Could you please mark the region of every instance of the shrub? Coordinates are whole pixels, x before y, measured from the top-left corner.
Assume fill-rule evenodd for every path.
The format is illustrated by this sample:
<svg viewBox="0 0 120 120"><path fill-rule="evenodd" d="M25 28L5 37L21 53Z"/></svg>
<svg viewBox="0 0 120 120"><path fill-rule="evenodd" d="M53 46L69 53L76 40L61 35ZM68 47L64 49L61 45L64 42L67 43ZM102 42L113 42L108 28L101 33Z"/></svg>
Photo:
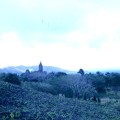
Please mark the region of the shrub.
<svg viewBox="0 0 120 120"><path fill-rule="evenodd" d="M6 75L6 73L1 73L0 76L0 80L3 80L4 82Z"/></svg>
<svg viewBox="0 0 120 120"><path fill-rule="evenodd" d="M20 78L21 81L29 81L27 77L22 73L19 78Z"/></svg>
<svg viewBox="0 0 120 120"><path fill-rule="evenodd" d="M19 85L21 84L21 80L20 82L18 75L10 73L8 73L5 78L4 81L7 82L14 84Z"/></svg>
<svg viewBox="0 0 120 120"><path fill-rule="evenodd" d="M91 81L92 85L96 90L98 93L106 93L105 86L106 88L105 83L105 79L104 75L99 72L96 73L98 74L90 74L86 75L86 78Z"/></svg>
<svg viewBox="0 0 120 120"><path fill-rule="evenodd" d="M32 82L31 81L30 86L31 88L37 91L46 92L44 93L49 93L53 94L54 91L52 85L46 83L36 82L38 83Z"/></svg>
<svg viewBox="0 0 120 120"><path fill-rule="evenodd" d="M65 76L68 75L64 72L57 72L55 76L58 77Z"/></svg>
<svg viewBox="0 0 120 120"><path fill-rule="evenodd" d="M67 82L67 75L63 75L59 76L56 76L52 79L51 80L50 78L48 83L53 86L54 92L54 94L59 95L59 94L63 94L67 97L72 97L72 91L68 85Z"/></svg>

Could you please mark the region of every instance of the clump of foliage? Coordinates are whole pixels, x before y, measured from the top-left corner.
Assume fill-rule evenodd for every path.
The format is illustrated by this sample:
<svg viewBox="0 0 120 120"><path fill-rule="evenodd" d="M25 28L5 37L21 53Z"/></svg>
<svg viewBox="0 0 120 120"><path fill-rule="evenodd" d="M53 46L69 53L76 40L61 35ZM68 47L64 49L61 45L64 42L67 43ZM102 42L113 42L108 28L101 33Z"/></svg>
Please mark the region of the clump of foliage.
<svg viewBox="0 0 120 120"><path fill-rule="evenodd" d="M81 98L85 100L90 99L95 96L96 97L98 97L95 89L89 81L87 81L87 79L85 77L78 74L73 74L75 75L63 75L52 77L52 79L49 79L47 82L51 85L52 85L54 90L54 94L61 94L65 96L66 97L72 98L76 98L81 99Z"/></svg>
<svg viewBox="0 0 120 120"><path fill-rule="evenodd" d="M77 72L81 74L82 77L84 74L85 74L83 69L81 69Z"/></svg>
<svg viewBox="0 0 120 120"><path fill-rule="evenodd" d="M16 74L9 73L7 74L6 74L3 80L6 82L13 83L11 84L21 85L21 81L19 80L19 76Z"/></svg>
<svg viewBox="0 0 120 120"><path fill-rule="evenodd" d="M58 72L54 75L57 77L64 76L68 75L66 73L62 72Z"/></svg>
<svg viewBox="0 0 120 120"><path fill-rule="evenodd" d="M96 72L96 74L90 73L85 75L87 79L89 79L92 83L93 87L94 86L98 93L103 93L103 94L107 92L107 89L111 89L112 90L117 94L117 91L120 91L120 73L111 73L107 72L104 74L100 72Z"/></svg>
<svg viewBox="0 0 120 120"><path fill-rule="evenodd" d="M37 82L25 82L23 83L25 88L27 84L27 88L29 85L29 88L34 90L37 91L41 92L54 94L54 91L53 86L47 83Z"/></svg>
<svg viewBox="0 0 120 120"><path fill-rule="evenodd" d="M92 85L96 90L98 93L105 93L106 92L105 89L106 85L105 84L105 79L104 74L100 73L99 74L97 73L95 74L87 74L85 75L88 80L91 81Z"/></svg>

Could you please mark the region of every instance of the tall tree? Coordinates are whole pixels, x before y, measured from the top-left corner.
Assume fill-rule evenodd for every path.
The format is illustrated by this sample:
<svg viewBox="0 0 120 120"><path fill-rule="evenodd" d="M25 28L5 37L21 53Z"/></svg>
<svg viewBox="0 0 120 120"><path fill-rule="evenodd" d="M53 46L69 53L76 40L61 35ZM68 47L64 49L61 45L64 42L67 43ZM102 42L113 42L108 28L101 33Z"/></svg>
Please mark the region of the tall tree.
<svg viewBox="0 0 120 120"><path fill-rule="evenodd" d="M81 74L81 76L84 76L84 71L85 70L81 69L77 72Z"/></svg>

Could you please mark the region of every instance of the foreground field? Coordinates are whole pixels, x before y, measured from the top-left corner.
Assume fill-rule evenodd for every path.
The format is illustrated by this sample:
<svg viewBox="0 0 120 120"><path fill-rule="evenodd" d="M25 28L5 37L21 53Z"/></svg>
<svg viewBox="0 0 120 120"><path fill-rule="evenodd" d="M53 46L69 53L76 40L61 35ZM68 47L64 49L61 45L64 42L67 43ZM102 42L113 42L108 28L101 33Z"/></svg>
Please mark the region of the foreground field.
<svg viewBox="0 0 120 120"><path fill-rule="evenodd" d="M1 81L0 82L0 120L120 120L120 112L118 108L118 105L115 107L112 106L107 104L100 104L88 101L86 101L71 99L57 96L53 96L53 95L40 92L34 90L26 87L15 85Z"/></svg>

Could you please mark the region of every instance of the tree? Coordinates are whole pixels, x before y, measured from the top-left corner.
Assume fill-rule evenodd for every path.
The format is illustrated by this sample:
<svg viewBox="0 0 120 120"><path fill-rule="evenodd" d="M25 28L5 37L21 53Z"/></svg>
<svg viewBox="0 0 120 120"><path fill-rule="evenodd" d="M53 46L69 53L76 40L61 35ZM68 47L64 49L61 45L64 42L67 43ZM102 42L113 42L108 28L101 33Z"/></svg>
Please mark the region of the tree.
<svg viewBox="0 0 120 120"><path fill-rule="evenodd" d="M19 78L17 74L8 73L5 78L4 81L7 82L14 84L19 85L21 84L21 80L20 82Z"/></svg>
<svg viewBox="0 0 120 120"><path fill-rule="evenodd" d="M70 75L66 76L67 78L67 84L71 89L73 93L73 98L83 98L84 100L89 99L92 97L93 97L94 93L95 93L95 89L89 81L88 83L88 81L84 76L84 80L83 77L80 76L80 75Z"/></svg>
<svg viewBox="0 0 120 120"><path fill-rule="evenodd" d="M91 81L92 85L96 90L98 93L105 93L106 92L105 89L106 85L105 87L105 78L103 74L87 74L85 75L88 80Z"/></svg>
<svg viewBox="0 0 120 120"><path fill-rule="evenodd" d="M57 72L55 76L58 77L68 75L64 72Z"/></svg>
<svg viewBox="0 0 120 120"><path fill-rule="evenodd" d="M106 81L106 85L107 87L111 87L115 93L115 94L117 98L117 93L120 89L120 74L118 73L106 73L105 76Z"/></svg>
<svg viewBox="0 0 120 120"><path fill-rule="evenodd" d="M84 74L84 70L82 69L81 69L77 72L81 74L82 77Z"/></svg>
<svg viewBox="0 0 120 120"><path fill-rule="evenodd" d="M1 73L0 76L0 80L5 80L6 74L7 73Z"/></svg>

